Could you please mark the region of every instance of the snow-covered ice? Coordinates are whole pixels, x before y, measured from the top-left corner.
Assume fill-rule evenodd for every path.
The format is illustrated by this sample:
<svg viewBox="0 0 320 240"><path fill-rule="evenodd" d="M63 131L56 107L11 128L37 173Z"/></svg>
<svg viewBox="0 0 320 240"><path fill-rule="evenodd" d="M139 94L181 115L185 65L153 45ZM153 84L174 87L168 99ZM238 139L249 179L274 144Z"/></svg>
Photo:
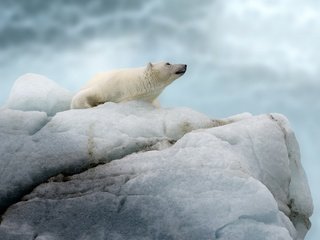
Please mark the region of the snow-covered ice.
<svg viewBox="0 0 320 240"><path fill-rule="evenodd" d="M59 86L58 84L44 76L37 74L29 73L22 76L15 82L13 87L10 93L6 106L11 109L26 111L38 111L45 112L49 115L53 115L58 112L70 109L70 102L72 98L73 94L67 90Z"/></svg>
<svg viewBox="0 0 320 240"><path fill-rule="evenodd" d="M69 110L52 114L46 111L32 109L13 110L6 107L0 110L0 207L3 213L0 228L0 239L35 239L39 240L68 239L247 239L303 239L310 226L309 218L313 210L312 200L304 171L300 161L299 146L286 118L279 114L268 114L257 116L243 114L220 120L213 120L202 114L187 108L155 108L149 104L141 102L107 103L91 109ZM44 101L42 109L48 109Z"/></svg>
<svg viewBox="0 0 320 240"><path fill-rule="evenodd" d="M1 176L0 207L5 207L16 201L35 186L60 173L71 174L76 173L95 165L117 159L134 152L156 148L166 147L190 131L200 128L213 127L213 121L201 114L186 108L174 109L155 109L151 106L143 103L131 103L125 104L108 103L103 106L88 110L71 110L58 113L52 118L48 118L44 112L25 112L7 109L0 110L0 147L1 159L0 164Z"/></svg>

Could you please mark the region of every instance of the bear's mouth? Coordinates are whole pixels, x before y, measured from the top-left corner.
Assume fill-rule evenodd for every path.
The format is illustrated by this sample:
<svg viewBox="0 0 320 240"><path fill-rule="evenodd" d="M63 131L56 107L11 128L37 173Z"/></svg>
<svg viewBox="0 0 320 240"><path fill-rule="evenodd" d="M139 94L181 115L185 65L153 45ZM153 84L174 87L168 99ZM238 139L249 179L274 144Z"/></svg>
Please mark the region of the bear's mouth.
<svg viewBox="0 0 320 240"><path fill-rule="evenodd" d="M183 70L179 70L176 72L174 73L177 74L183 74L187 71L184 69Z"/></svg>

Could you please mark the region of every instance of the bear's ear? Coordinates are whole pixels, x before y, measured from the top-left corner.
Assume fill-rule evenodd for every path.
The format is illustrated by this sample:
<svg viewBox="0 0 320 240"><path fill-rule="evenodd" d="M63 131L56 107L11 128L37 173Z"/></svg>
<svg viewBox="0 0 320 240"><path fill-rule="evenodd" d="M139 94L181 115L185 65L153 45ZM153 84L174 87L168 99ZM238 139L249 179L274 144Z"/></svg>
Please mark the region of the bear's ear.
<svg viewBox="0 0 320 240"><path fill-rule="evenodd" d="M153 66L151 62L149 62L147 66L147 70L150 70L152 67Z"/></svg>

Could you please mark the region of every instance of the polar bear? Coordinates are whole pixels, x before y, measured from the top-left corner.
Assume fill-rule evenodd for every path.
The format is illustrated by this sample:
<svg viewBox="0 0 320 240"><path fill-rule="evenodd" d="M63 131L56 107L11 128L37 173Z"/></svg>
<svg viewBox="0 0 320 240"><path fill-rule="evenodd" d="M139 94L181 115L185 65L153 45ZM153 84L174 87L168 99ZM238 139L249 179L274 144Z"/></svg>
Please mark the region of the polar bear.
<svg viewBox="0 0 320 240"><path fill-rule="evenodd" d="M95 76L72 98L71 109L86 108L90 108L109 101L118 103L133 100L140 100L150 102L157 106L156 99L164 89L168 85L181 76L186 72L187 66L186 64L171 64L167 62L154 63L150 63L143 67L123 69L116 70L100 73Z"/></svg>

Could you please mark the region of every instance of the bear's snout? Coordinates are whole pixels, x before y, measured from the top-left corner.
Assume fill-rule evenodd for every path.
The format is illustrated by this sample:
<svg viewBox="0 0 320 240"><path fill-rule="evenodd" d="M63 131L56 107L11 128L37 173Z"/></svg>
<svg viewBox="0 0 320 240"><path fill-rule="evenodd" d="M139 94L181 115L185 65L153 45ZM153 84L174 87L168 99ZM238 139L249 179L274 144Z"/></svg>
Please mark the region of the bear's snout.
<svg viewBox="0 0 320 240"><path fill-rule="evenodd" d="M185 73L187 69L187 65L186 64L182 64L182 67L177 70L178 71L174 73L176 74L184 74Z"/></svg>

